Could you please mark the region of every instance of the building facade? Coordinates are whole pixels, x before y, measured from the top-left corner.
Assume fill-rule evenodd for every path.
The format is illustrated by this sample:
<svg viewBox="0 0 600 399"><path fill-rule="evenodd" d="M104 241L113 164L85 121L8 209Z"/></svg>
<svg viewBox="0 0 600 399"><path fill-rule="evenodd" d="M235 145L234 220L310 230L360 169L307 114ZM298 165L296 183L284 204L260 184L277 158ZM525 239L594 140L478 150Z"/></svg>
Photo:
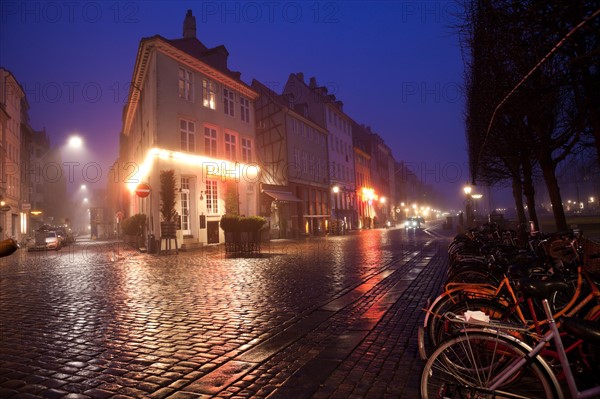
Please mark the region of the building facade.
<svg viewBox="0 0 600 399"><path fill-rule="evenodd" d="M2 130L0 154L1 173L0 188L0 227L2 227L1 237L12 237L19 240L28 233L28 210L22 208L22 201L23 189L21 176L22 168L22 132L23 126L27 125L27 115L28 105L24 91L12 73L4 68L0 68L0 114L2 119L0 125Z"/></svg>
<svg viewBox="0 0 600 399"><path fill-rule="evenodd" d="M255 79L251 85L260 95L256 105L257 131L257 144L261 173L261 182L260 213L270 221L271 237L276 238L294 237L302 234L311 235L319 235L327 232L330 221L328 162L327 140L328 132L309 117L307 103L295 103L292 96L278 94Z"/></svg>
<svg viewBox="0 0 600 399"><path fill-rule="evenodd" d="M172 170L176 173L176 202L178 243L190 246L222 242L225 238L218 222L223 214L256 215L258 206L258 170L256 159L254 103L258 94L240 79L240 73L230 70L227 65L228 53L224 45L209 49L196 38L195 17L189 9L184 21L183 39L168 40L158 35L141 40L134 69L129 99L124 111L119 170L123 174L119 178L129 190L129 200L125 216L141 213L148 215L147 233L160 237L160 171ZM136 196L136 188L140 182L151 186L150 196L144 197Z"/></svg>
<svg viewBox="0 0 600 399"><path fill-rule="evenodd" d="M301 72L289 76L284 89L284 94L290 97L291 101L298 104L305 103L307 108L307 115L321 126L325 128L328 133L328 159L329 181L330 187L329 194L330 214L332 219L341 222L344 230L358 228L358 215L356 207L356 191L352 134L352 121L343 111L343 103L332 94L328 93L328 89L317 84L316 78L311 77L308 84L304 81L304 76Z"/></svg>

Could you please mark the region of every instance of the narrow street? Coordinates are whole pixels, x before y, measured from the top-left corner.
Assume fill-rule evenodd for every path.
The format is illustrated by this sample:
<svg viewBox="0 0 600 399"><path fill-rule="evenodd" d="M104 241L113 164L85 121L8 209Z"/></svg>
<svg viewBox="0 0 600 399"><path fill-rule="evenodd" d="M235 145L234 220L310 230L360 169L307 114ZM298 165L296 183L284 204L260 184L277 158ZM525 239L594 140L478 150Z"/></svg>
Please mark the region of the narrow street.
<svg viewBox="0 0 600 399"><path fill-rule="evenodd" d="M417 327L423 316L422 308L427 298L439 289L447 262L446 251L448 240L433 231L363 230L346 235L293 241L279 240L263 245L261 258L227 258L221 247L161 256L136 253L117 243L82 241L56 252L27 252L22 250L0 261L0 398L149 398L260 397L281 398L416 397L421 366L417 351Z"/></svg>

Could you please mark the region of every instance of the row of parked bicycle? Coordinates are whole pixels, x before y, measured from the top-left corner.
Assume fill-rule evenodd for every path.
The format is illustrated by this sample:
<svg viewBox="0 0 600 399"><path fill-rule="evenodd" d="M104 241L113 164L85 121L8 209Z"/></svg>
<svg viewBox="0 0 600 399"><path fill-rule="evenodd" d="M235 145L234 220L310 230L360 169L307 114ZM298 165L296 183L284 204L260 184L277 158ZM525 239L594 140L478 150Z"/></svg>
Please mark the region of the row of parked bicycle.
<svg viewBox="0 0 600 399"><path fill-rule="evenodd" d="M573 231L543 235L531 235L526 246L518 245L514 232L502 231L492 224L457 237L448 247L449 268L446 282L440 295L427 303L424 322L419 331L419 348L422 359L427 360L421 378L421 393L424 398L562 398L566 392L573 398L600 397L600 245Z"/></svg>

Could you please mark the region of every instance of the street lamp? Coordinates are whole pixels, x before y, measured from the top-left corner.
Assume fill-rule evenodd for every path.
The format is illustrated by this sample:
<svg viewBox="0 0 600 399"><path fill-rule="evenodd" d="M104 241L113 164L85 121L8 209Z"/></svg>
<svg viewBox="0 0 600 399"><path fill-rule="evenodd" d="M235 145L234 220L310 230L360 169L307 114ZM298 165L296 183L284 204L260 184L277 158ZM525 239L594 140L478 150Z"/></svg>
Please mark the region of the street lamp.
<svg viewBox="0 0 600 399"><path fill-rule="evenodd" d="M81 148L83 144L83 141L81 137L76 135L73 135L75 136L71 136L68 140L68 143L69 147L76 148Z"/></svg>
<svg viewBox="0 0 600 399"><path fill-rule="evenodd" d="M338 205L339 197L339 190L340 192L339 186L334 186L332 189L332 190L335 195L335 210L337 223L336 224L336 230L339 229L339 209Z"/></svg>
<svg viewBox="0 0 600 399"><path fill-rule="evenodd" d="M466 216L466 224L467 228L471 228L472 218L472 197L471 195L472 191L472 187L468 184L466 185L465 185L463 189L464 193L466 196L465 210Z"/></svg>

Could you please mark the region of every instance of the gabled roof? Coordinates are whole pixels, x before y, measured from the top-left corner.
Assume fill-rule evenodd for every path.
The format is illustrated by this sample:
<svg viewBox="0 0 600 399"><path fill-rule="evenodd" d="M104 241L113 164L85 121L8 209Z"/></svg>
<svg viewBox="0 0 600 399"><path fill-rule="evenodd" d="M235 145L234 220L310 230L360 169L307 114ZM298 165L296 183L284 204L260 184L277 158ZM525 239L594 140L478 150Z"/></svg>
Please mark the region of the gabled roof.
<svg viewBox="0 0 600 399"><path fill-rule="evenodd" d="M261 96L264 96L274 103L278 110L283 109L287 112L291 112L298 118L303 119L308 122L309 122L324 133L328 134L327 130L307 115L304 115L300 109L307 103L294 104L294 107L290 107L289 94L278 94L270 88L265 85L261 82L253 78L252 87L258 90Z"/></svg>
<svg viewBox="0 0 600 399"><path fill-rule="evenodd" d="M169 40L159 35L155 35L141 40L139 45L132 77L127 104L124 109L123 116L124 121L123 132L126 136L132 122L134 113L139 101L140 92L147 69L149 57L152 51L158 51L166 55L189 68L199 71L209 77L238 91L251 100L255 100L259 95L251 87L241 80L241 73L230 70L227 66L227 58L229 54L224 46L219 46L209 49L196 38L188 38Z"/></svg>

